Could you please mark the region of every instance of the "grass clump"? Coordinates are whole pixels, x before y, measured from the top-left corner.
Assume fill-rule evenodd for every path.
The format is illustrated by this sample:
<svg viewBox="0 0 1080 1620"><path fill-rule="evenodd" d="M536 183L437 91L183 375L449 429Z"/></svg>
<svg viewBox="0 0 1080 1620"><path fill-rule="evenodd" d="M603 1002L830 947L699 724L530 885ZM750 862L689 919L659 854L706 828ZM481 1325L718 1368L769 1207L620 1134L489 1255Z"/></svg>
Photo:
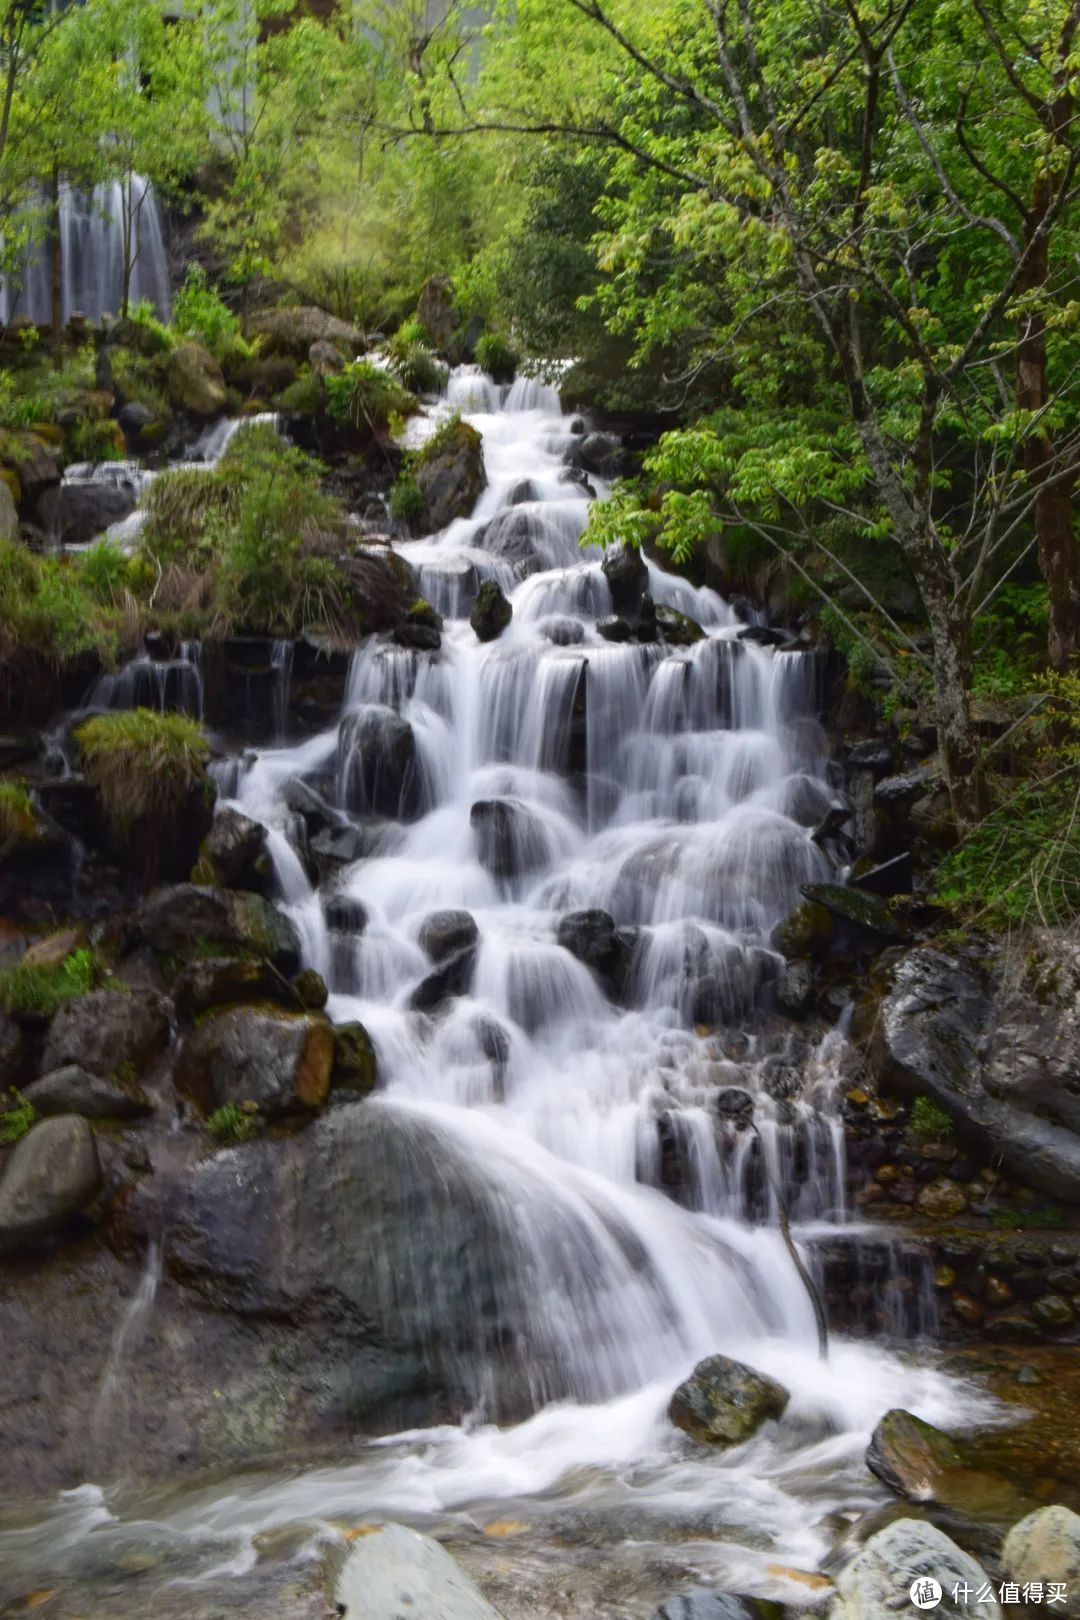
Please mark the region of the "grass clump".
<svg viewBox="0 0 1080 1620"><path fill-rule="evenodd" d="M367 429L374 435L387 431L393 418L405 415L416 408L415 397L387 370L362 360L349 363L340 372L329 375L325 380L328 413L333 419L358 429Z"/></svg>
<svg viewBox="0 0 1080 1620"><path fill-rule="evenodd" d="M0 860L4 859L11 851L33 840L36 836L37 826L33 804L26 789L20 782L0 781Z"/></svg>
<svg viewBox="0 0 1080 1620"><path fill-rule="evenodd" d="M201 266L194 264L189 267L185 281L173 300L173 324L176 331L199 342L223 365L254 358L258 350L258 343L243 338L239 319L225 303L214 286L210 284Z"/></svg>
<svg viewBox="0 0 1080 1620"><path fill-rule="evenodd" d="M419 320L411 319L402 325L386 347L393 372L403 387L414 393L431 393L437 391L441 377L441 367L429 344L426 330Z"/></svg>
<svg viewBox="0 0 1080 1620"><path fill-rule="evenodd" d="M520 357L510 344L500 334L485 331L476 343L475 353L477 362L498 384L512 381L517 369Z"/></svg>
<svg viewBox="0 0 1080 1620"><path fill-rule="evenodd" d="M938 1140L948 1135L952 1128L952 1121L949 1115L928 1097L921 1095L915 1099L910 1113L909 1126L913 1134L921 1140Z"/></svg>
<svg viewBox="0 0 1080 1620"><path fill-rule="evenodd" d="M200 725L185 715L138 708L95 716L82 723L74 733L87 777L97 792L101 813L114 842L125 845L133 840L149 880L156 875L164 854L176 845L201 793L205 799L211 791L206 769L210 750Z"/></svg>
<svg viewBox="0 0 1080 1620"><path fill-rule="evenodd" d="M411 470L406 469L396 480L389 497L389 509L391 516L411 529L422 521L426 510L426 501Z"/></svg>
<svg viewBox="0 0 1080 1620"><path fill-rule="evenodd" d="M0 600L5 605L0 625L0 664L31 655L56 668L86 654L95 655L105 666L115 663L124 641L128 611L133 604L114 601L106 604L85 588L82 556L36 557L18 540L0 541Z"/></svg>
<svg viewBox="0 0 1080 1620"><path fill-rule="evenodd" d="M93 989L95 980L95 965L90 949L81 949L74 952L61 962L49 964L19 963L0 972L0 1005L7 1013L50 1017L66 1002Z"/></svg>
<svg viewBox="0 0 1080 1620"><path fill-rule="evenodd" d="M16 1090L12 1089L8 1094L8 1099L0 1105L0 1144L13 1145L22 1139L37 1121L37 1110Z"/></svg>
<svg viewBox="0 0 1080 1620"><path fill-rule="evenodd" d="M238 1144L251 1140L262 1130L264 1122L255 1103L249 1101L241 1104L227 1103L216 1109L206 1119L207 1130L221 1143Z"/></svg>

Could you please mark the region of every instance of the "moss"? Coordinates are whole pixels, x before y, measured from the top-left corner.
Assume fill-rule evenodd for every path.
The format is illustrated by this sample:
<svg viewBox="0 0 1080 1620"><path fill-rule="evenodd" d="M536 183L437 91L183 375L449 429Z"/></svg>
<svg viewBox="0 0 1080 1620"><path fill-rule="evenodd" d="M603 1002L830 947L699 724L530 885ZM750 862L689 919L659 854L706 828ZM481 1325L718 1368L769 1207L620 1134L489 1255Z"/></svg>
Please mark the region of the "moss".
<svg viewBox="0 0 1080 1620"><path fill-rule="evenodd" d="M37 823L33 805L26 788L20 783L0 780L0 859L4 858L15 849L35 841L37 834Z"/></svg>
<svg viewBox="0 0 1080 1620"><path fill-rule="evenodd" d="M511 381L517 369L520 358L510 343L497 333L485 332L477 342L475 350L477 363L497 382L502 383Z"/></svg>
<svg viewBox="0 0 1080 1620"><path fill-rule="evenodd" d="M49 964L19 963L0 972L0 1005L7 1013L50 1017L64 1003L93 989L96 975L93 955L89 949L81 949L71 954L62 962Z"/></svg>
<svg viewBox="0 0 1080 1620"><path fill-rule="evenodd" d="M206 1120L206 1128L220 1143L239 1144L250 1140L260 1133L265 1123L253 1102L246 1102L242 1104L228 1103L213 1111Z"/></svg>
<svg viewBox="0 0 1080 1620"><path fill-rule="evenodd" d="M38 1116L34 1107L17 1091L12 1089L5 1099L0 1099L0 1144L12 1145L21 1140L30 1130L37 1120Z"/></svg>
<svg viewBox="0 0 1080 1620"><path fill-rule="evenodd" d="M148 876L156 875L161 855L178 836L191 807L193 795L206 789L209 748L201 726L186 716L139 709L95 716L79 725L74 734L88 779L96 789L104 819L117 844L133 840L140 849Z"/></svg>
<svg viewBox="0 0 1080 1620"><path fill-rule="evenodd" d="M458 413L452 413L445 420L411 459L411 465L414 471L421 469L450 452L461 449L477 453L482 450L482 437L477 430L463 420Z"/></svg>
<svg viewBox="0 0 1080 1620"><path fill-rule="evenodd" d="M912 1107L909 1122L910 1129L919 1139L934 1140L943 1138L951 1132L952 1124L951 1117L927 1096L918 1096Z"/></svg>

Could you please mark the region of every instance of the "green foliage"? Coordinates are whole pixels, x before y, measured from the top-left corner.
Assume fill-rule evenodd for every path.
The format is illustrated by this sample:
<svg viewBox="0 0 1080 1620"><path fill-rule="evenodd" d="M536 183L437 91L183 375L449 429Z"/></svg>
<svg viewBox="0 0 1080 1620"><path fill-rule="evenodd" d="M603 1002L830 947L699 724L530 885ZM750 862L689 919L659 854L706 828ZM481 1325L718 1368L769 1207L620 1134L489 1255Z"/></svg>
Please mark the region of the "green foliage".
<svg viewBox="0 0 1080 1620"><path fill-rule="evenodd" d="M484 332L477 342L475 351L477 363L497 382L511 381L521 358L510 343L498 333Z"/></svg>
<svg viewBox="0 0 1080 1620"><path fill-rule="evenodd" d="M258 1135L263 1128L264 1122L254 1102L246 1102L242 1104L228 1103L214 1110L206 1119L206 1128L220 1143L233 1145L245 1143Z"/></svg>
<svg viewBox="0 0 1080 1620"><path fill-rule="evenodd" d="M33 804L24 785L18 782L0 780L0 860L4 859L11 851L34 839L37 827Z"/></svg>
<svg viewBox="0 0 1080 1620"><path fill-rule="evenodd" d="M932 1100L924 1095L920 1095L915 1100L910 1111L909 1128L916 1137L925 1140L938 1140L948 1135L952 1128L952 1122L949 1115Z"/></svg>
<svg viewBox="0 0 1080 1620"><path fill-rule="evenodd" d="M129 308L128 319L137 330L138 349L140 353L165 356L176 346L177 338L171 328L159 319L152 304L147 301L141 301Z"/></svg>
<svg viewBox="0 0 1080 1620"><path fill-rule="evenodd" d="M32 1104L13 1088L8 1094L8 1100L0 1101L0 1144L13 1145L22 1139L37 1121L38 1115Z"/></svg>
<svg viewBox="0 0 1080 1620"><path fill-rule="evenodd" d="M386 431L393 417L406 414L415 409L416 401L412 394L399 383L391 373L361 359L347 364L341 372L330 374L325 380L328 414L337 421L378 434Z"/></svg>
<svg viewBox="0 0 1080 1620"><path fill-rule="evenodd" d="M408 465L415 470L436 460L447 452L455 449L463 442L479 445L480 436L472 426L464 421L457 410L447 415L421 447L408 458Z"/></svg>
<svg viewBox="0 0 1080 1620"><path fill-rule="evenodd" d="M109 666L117 660L123 637L122 615L116 610L104 605L83 587L81 560L71 556L37 558L18 541L0 541L0 595L5 607L4 621L0 622L0 661L9 661L29 652L55 667L90 653Z"/></svg>
<svg viewBox="0 0 1080 1620"><path fill-rule="evenodd" d="M254 357L258 344L243 339L238 318L209 283L201 266L194 264L189 267L185 281L173 299L173 323L177 331L197 340L223 365Z"/></svg>
<svg viewBox="0 0 1080 1620"><path fill-rule="evenodd" d="M73 455L77 461L98 462L123 459L124 454L123 438L115 422L110 419L98 419L83 417L71 429L69 437Z"/></svg>
<svg viewBox="0 0 1080 1620"><path fill-rule="evenodd" d="M426 510L426 502L411 471L407 469L399 475L392 488L389 500L389 508L392 518L411 527L422 520Z"/></svg>
<svg viewBox="0 0 1080 1620"><path fill-rule="evenodd" d="M1036 1207L1024 1212L999 1206L990 1212L990 1224L998 1230L1063 1229L1070 1225L1069 1216L1061 1206L1051 1204Z"/></svg>
<svg viewBox="0 0 1080 1620"><path fill-rule="evenodd" d="M92 952L82 948L68 956L63 962L54 964L17 964L0 972L0 1007L10 1014L31 1014L46 1018L50 1017L68 1000L88 993L94 988L95 970Z"/></svg>
<svg viewBox="0 0 1080 1620"><path fill-rule="evenodd" d="M139 708L94 716L77 726L74 735L87 777L97 791L109 828L118 842L135 833L150 834L156 847L174 834L188 808L193 791L207 789L206 768L210 752L202 727L188 716Z"/></svg>

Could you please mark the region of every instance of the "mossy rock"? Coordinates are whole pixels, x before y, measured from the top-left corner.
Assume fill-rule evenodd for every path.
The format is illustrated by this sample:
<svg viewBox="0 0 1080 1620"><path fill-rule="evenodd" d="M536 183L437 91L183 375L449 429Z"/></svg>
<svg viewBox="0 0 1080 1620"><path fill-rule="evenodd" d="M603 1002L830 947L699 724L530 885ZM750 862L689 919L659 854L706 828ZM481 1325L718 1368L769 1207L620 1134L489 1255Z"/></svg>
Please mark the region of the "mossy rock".
<svg viewBox="0 0 1080 1620"><path fill-rule="evenodd" d="M316 1013L291 1013L276 1005L264 1003L211 1014L184 1038L173 1075L177 1089L193 1100L205 1117L226 1106L252 1106L267 1119L316 1110L325 1102L330 1086L335 1049L334 1031L328 1021Z"/></svg>
<svg viewBox="0 0 1080 1620"><path fill-rule="evenodd" d="M786 959L791 960L807 957L820 957L827 953L833 942L835 927L832 912L817 901L807 899L797 905L789 915L774 927L771 937L772 944Z"/></svg>
<svg viewBox="0 0 1080 1620"><path fill-rule="evenodd" d="M365 1027L359 1021L336 1026L334 1030L334 1052L332 1078L333 1090L345 1090L367 1096L374 1088L377 1081L377 1062L374 1047Z"/></svg>
<svg viewBox="0 0 1080 1620"><path fill-rule="evenodd" d="M822 906L836 917L889 940L899 941L909 937L909 929L884 900L868 891L839 884L825 883L811 883L803 886L801 892L810 903Z"/></svg>
<svg viewBox="0 0 1080 1620"><path fill-rule="evenodd" d="M776 1381L741 1363L720 1354L699 1362L690 1377L675 1390L668 1412L672 1422L699 1443L724 1448L740 1444L751 1437L765 1421L782 1417L790 1398L788 1391Z"/></svg>

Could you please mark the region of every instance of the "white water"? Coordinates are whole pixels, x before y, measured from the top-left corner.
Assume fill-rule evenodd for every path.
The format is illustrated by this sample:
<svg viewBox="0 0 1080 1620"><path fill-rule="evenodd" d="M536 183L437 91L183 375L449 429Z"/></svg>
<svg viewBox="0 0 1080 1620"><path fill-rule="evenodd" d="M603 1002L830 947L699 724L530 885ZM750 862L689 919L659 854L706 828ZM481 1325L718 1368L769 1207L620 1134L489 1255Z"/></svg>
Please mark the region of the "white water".
<svg viewBox="0 0 1080 1620"><path fill-rule="evenodd" d="M450 391L483 434L488 484L473 518L402 549L449 618L440 655L370 641L355 653L341 727L299 745L249 756L229 773L236 804L268 825L284 909L297 921L308 962L330 979L332 1016L364 1021L377 1045L382 1091L373 1107L424 1121L452 1165L464 1166L506 1240L490 1280L524 1351L535 1416L508 1429L491 1423L514 1349L473 1353L476 1412L468 1424L376 1441L346 1465L198 1489L153 1511L153 1530L194 1549L201 1573L248 1569L257 1533L297 1520L318 1527L372 1516L473 1524L514 1508L534 1522L563 1509L628 1509L692 1521L708 1508L728 1529L686 1555L703 1577L775 1593L769 1562L814 1567L833 1538L825 1515L878 1499L861 1458L874 1423L892 1405L952 1427L988 1415L969 1389L883 1345L834 1341L827 1362L818 1359L812 1310L774 1221L782 1194L803 1244L845 1222L843 1134L834 1109L847 1049L837 1032L811 1054L769 1047L755 1034L754 1006L780 966L767 941L806 883L831 872L810 831L833 797L810 657L737 642L737 618L720 598L650 567L652 596L693 615L709 634L690 650L606 643L594 628L610 601L599 558L578 548L588 502L558 477L569 431L552 391L520 383L500 410L497 390L474 372L451 379ZM302 825L282 798L287 782L304 778L349 813L390 788L366 775L365 739L391 737L396 716L410 725L416 753L382 847L318 893L306 877ZM665 1419L670 1392L700 1357L728 1353L780 1378L793 1394L788 1415L733 1452L716 1457L688 1445ZM469 909L480 932L471 992L426 1015L409 1010L413 993L433 967L419 942L423 920L440 907ZM624 1006L613 1005L594 975L556 941L559 916L589 906L610 912L634 954ZM56 1511L63 1546L140 1527L85 1490ZM482 647L464 618L479 581L494 576L512 595L514 622L499 641ZM528 480L526 543L514 561L490 549L487 528ZM498 798L510 806L502 863L483 860L472 807ZM715 1113L716 1092L734 1086L752 1092L758 1134L737 1131ZM337 892L360 904L369 920L357 935L328 929L323 902ZM660 1192L663 1131L679 1152L681 1205ZM703 995L710 1030L694 1028Z"/></svg>

